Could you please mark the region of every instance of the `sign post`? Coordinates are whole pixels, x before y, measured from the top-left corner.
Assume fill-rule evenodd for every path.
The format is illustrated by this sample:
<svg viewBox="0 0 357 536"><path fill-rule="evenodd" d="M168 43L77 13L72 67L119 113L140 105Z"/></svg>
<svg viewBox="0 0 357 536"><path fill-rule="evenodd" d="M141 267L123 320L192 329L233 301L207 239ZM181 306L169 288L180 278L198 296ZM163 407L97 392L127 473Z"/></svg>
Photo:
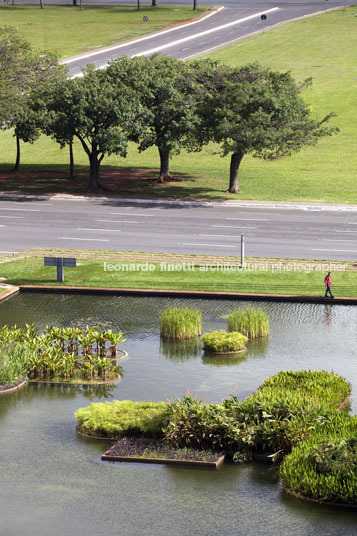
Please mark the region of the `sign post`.
<svg viewBox="0 0 357 536"><path fill-rule="evenodd" d="M241 238L241 265L243 268L244 264L244 248L245 244L244 240L244 236L242 233Z"/></svg>
<svg viewBox="0 0 357 536"><path fill-rule="evenodd" d="M47 257L44 257L44 266L56 266L57 270L57 282L63 282L64 280L64 272L63 268L66 267L76 267L76 259L74 258Z"/></svg>

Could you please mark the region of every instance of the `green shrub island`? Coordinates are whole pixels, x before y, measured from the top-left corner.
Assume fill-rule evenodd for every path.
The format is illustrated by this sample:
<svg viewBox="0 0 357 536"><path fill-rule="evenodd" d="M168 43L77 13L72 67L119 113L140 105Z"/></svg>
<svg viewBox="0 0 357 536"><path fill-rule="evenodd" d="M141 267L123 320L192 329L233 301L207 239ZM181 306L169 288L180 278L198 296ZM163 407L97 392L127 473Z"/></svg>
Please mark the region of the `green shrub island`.
<svg viewBox="0 0 357 536"><path fill-rule="evenodd" d="M321 501L357 504L357 418L346 413L351 386L345 379L332 372L307 370L297 372L283 371L268 379L249 397L240 403L234 395L219 404L206 404L190 396L170 403L116 402L92 405L76 412L80 431L94 436L111 437L141 436L158 438L174 449L198 449L225 453L238 463L253 459L256 454L266 453L274 461L284 459L279 470L285 489L299 495Z"/></svg>
<svg viewBox="0 0 357 536"><path fill-rule="evenodd" d="M0 346L0 386L8 385L17 381L25 375L28 364L36 355L36 351L28 347L25 347L21 344L14 344L12 345L6 345Z"/></svg>
<svg viewBox="0 0 357 536"><path fill-rule="evenodd" d="M124 436L137 436L155 438L159 438L163 437L163 430L168 422L168 404L163 402L158 403L152 402L135 402L127 400L101 403L93 403L91 406L77 410L75 416L78 422L78 431L83 434L100 437L120 438Z"/></svg>
<svg viewBox="0 0 357 536"><path fill-rule="evenodd" d="M211 353L220 354L240 352L245 350L245 344L248 340L247 337L240 333L236 332L217 331L213 331L203 335L202 338L204 350L207 353Z"/></svg>
<svg viewBox="0 0 357 536"><path fill-rule="evenodd" d="M0 329L0 350L4 357L0 365L4 382L6 378L5 371L13 369L12 375L7 377L14 378L18 373L18 377L27 374L32 381L63 381L73 383L86 382L90 383L111 381L115 380L122 371L117 362L117 344L124 341L122 333L109 330L101 331L98 326L91 329L88 325L85 329L79 328L47 326L42 334L39 334L34 325L26 325L26 331L16 326L12 327L5 326ZM17 363L16 373L14 368Z"/></svg>
<svg viewBox="0 0 357 536"><path fill-rule="evenodd" d="M201 332L201 312L197 309L186 307L173 307L164 310L159 314L160 328L160 334L162 338L169 340L178 340L191 339L200 336Z"/></svg>
<svg viewBox="0 0 357 536"><path fill-rule="evenodd" d="M251 339L259 337L264 337L269 335L269 317L265 311L252 307L245 309L235 309L227 315L228 325L228 332L239 332Z"/></svg>

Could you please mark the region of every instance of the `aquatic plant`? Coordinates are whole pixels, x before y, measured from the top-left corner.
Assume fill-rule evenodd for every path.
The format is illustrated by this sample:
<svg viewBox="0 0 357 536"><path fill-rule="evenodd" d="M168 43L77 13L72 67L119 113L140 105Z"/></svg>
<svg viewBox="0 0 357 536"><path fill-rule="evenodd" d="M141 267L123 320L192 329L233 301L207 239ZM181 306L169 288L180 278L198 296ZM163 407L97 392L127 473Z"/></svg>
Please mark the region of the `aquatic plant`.
<svg viewBox="0 0 357 536"><path fill-rule="evenodd" d="M94 403L87 407L79 409L75 414L78 424L78 428L83 434L104 437L110 437L119 438L125 436L162 437L163 433L162 431L168 421L168 404L163 402L158 403L154 402L135 402L126 400L101 403Z"/></svg>
<svg viewBox="0 0 357 536"><path fill-rule="evenodd" d="M201 312L197 309L186 307L173 307L161 311L159 315L160 327L160 334L162 338L170 340L179 340L190 339L199 336L201 333Z"/></svg>
<svg viewBox="0 0 357 536"><path fill-rule="evenodd" d="M205 352L209 352L217 354L222 353L222 354L230 352L237 352L245 350L245 344L248 340L246 336L240 333L236 332L217 331L213 331L203 335L202 338L204 350Z"/></svg>
<svg viewBox="0 0 357 536"><path fill-rule="evenodd" d="M40 336L34 325L26 325L26 331L16 326L12 327L5 326L0 329L0 348L6 345L20 345L23 349L28 348L33 351L28 354L23 367L23 374L27 372L31 380L62 380L71 382L80 380L93 381L109 381L115 379L122 371L117 362L117 344L125 341L121 332L113 332L112 330L100 331L98 327L82 329L67 327L47 326Z"/></svg>
<svg viewBox="0 0 357 536"><path fill-rule="evenodd" d="M252 307L248 307L247 309L236 309L226 315L228 323L228 332L239 332L252 339L269 335L269 319L267 313L263 310Z"/></svg>

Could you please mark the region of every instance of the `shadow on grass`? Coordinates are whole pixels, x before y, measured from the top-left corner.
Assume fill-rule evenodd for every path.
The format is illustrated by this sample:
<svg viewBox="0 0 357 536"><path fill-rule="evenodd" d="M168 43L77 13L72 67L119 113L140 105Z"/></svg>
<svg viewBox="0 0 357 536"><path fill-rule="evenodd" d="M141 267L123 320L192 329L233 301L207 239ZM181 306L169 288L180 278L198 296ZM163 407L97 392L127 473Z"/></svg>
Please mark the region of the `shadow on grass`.
<svg viewBox="0 0 357 536"><path fill-rule="evenodd" d="M10 166L3 164L0 167L0 192L7 193L40 195L55 194L90 195L108 197L113 197L113 201L106 199L107 204L117 203L116 198L136 198L180 200L221 200L238 198L221 191L216 191L206 186L200 186L200 178L181 172L173 172L173 180L162 185L156 183L158 176L158 170L141 167L128 167L102 166L101 170L102 190L88 190L88 167L83 165L75 167L75 175L73 179L69 178L68 166L62 165L49 165L33 164L23 165L19 171L15 172L9 170Z"/></svg>

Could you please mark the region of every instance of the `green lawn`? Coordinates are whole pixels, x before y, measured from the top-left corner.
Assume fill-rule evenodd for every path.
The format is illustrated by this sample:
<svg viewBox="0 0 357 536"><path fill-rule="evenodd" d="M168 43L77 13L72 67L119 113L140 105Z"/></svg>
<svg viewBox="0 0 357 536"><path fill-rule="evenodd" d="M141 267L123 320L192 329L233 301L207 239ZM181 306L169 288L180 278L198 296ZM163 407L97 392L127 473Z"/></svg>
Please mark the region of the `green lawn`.
<svg viewBox="0 0 357 536"><path fill-rule="evenodd" d="M208 8L199 7L196 12L189 6L158 6L154 8L146 5L138 12L135 6L89 6L85 5L82 11L77 7L69 6L54 6L46 5L42 11L38 5L15 5L5 4L0 7L0 17L1 25L12 26L16 27L24 38L36 49L56 52L63 58L88 50L109 45L121 41L138 37L146 33L152 32L184 21L198 16ZM148 16L149 23L143 23L143 16Z"/></svg>
<svg viewBox="0 0 357 536"><path fill-rule="evenodd" d="M126 160L114 156L104 159L103 169L109 171L122 171L125 177L125 168L142 170L147 180L132 180L124 189L123 195L192 198L207 198L342 203L357 203L356 173L357 165L357 134L353 111L356 107L355 94L357 83L356 56L357 42L355 8L347 8L291 23L245 40L215 53L210 56L233 65L259 60L262 64L278 70L290 70L299 81L312 76L315 85L305 93L305 99L310 104L314 117L321 118L332 110L338 115L330 124L338 125L341 131L338 135L321 140L317 146L305 149L296 155L271 162L258 160L248 156L243 160L240 177L241 194L235 195L226 194L229 171L229 158L222 159L217 153L218 147L210 145L200 153L186 154L173 158L171 167L174 175L182 181L162 186L153 186L152 178L159 165L157 151L153 148L139 155L134 145L131 146ZM51 140L43 138L32 146L28 144L23 149L23 170L52 170L57 178L67 168L68 150L61 151ZM47 186L48 178L31 177L31 181L23 184L21 176L13 175L0 185L0 190L40 191L46 189L53 191L74 190L83 191L84 186L78 181L73 185L62 179ZM15 144L10 132L0 132L0 170L8 170L13 164L15 156ZM78 170L87 171L88 167L87 157L77 143L75 157Z"/></svg>
<svg viewBox="0 0 357 536"><path fill-rule="evenodd" d="M307 295L314 295L321 296L324 292L324 285L323 281L325 273L320 270L314 270L309 273L294 271L233 271L203 271L200 264L196 265L192 271L165 271L161 269L160 264L156 262L154 271L104 271L104 261L96 260L80 259L80 265L75 269L65 269L65 281L63 285L77 286L120 287L125 288L168 289L207 291L238 292ZM8 278L7 283L17 285L21 284L52 285L57 284L55 268L43 267L43 257L39 258L34 257L0 264L0 274ZM332 272L333 290L336 296L357 296L357 272ZM114 261L107 260L106 263L122 264L119 260ZM139 256L135 262L142 264ZM97 252L97 259L101 254ZM189 261L189 256L185 256Z"/></svg>

